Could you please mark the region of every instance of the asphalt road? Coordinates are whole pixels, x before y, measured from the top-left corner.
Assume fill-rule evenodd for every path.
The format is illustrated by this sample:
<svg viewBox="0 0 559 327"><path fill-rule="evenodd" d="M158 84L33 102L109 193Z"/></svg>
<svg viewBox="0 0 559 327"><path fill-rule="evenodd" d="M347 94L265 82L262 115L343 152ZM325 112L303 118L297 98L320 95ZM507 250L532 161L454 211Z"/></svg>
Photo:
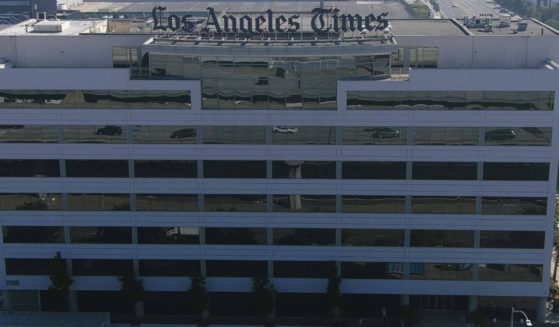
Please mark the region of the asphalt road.
<svg viewBox="0 0 559 327"><path fill-rule="evenodd" d="M495 8L495 3L490 0L438 0L439 5L441 14L442 14L443 18L462 18L465 16L478 16L481 14L493 14L495 18L500 16L499 9ZM452 7L454 3L455 7Z"/></svg>

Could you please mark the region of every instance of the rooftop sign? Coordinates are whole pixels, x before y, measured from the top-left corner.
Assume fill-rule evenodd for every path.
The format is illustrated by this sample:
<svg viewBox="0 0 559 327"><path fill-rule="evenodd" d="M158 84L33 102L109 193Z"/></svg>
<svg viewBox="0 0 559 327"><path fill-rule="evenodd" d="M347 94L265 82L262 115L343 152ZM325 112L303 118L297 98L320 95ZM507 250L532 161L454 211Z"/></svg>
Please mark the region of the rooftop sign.
<svg viewBox="0 0 559 327"><path fill-rule="evenodd" d="M205 22L205 28L220 33L261 33L265 32L280 33L290 33L299 31L301 27L301 15L277 15L270 9L255 17L247 15L239 16L228 14L218 17L212 7L208 7L208 16ZM345 32L382 30L388 27L387 11L377 16L372 12L366 15L354 14L340 14L339 9L328 9L316 8L311 11L310 22L311 29L318 34L333 32ZM175 14L169 15L165 20L162 16L167 7L155 6L152 11L152 17L154 21L154 30L191 32L197 27L197 22L190 19L191 15L187 15L180 17Z"/></svg>

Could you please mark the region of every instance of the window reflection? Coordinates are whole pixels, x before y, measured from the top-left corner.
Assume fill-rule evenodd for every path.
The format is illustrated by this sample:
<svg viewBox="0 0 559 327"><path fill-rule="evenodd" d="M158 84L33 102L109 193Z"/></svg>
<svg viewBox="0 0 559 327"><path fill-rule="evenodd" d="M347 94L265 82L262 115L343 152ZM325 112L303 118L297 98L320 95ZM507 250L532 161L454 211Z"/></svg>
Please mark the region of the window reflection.
<svg viewBox="0 0 559 327"><path fill-rule="evenodd" d="M134 126L133 131L133 140L135 144L195 144L197 141L197 128L190 126L169 126L146 125L142 126Z"/></svg>
<svg viewBox="0 0 559 327"><path fill-rule="evenodd" d="M402 145L407 143L407 137L406 128L402 127L342 127L342 143L349 145L365 145L369 144L374 145Z"/></svg>
<svg viewBox="0 0 559 327"><path fill-rule="evenodd" d="M547 211L547 198L510 197L482 197L482 214L505 215L546 215Z"/></svg>
<svg viewBox="0 0 559 327"><path fill-rule="evenodd" d="M206 260L207 277L244 277L267 276L268 272L266 261L255 261L237 260L233 261L221 260Z"/></svg>
<svg viewBox="0 0 559 327"><path fill-rule="evenodd" d="M358 279L403 279L404 273L404 263L380 262L341 262L341 278Z"/></svg>
<svg viewBox="0 0 559 327"><path fill-rule="evenodd" d="M412 196L412 213L423 214L475 214L475 197L440 197L418 196Z"/></svg>
<svg viewBox="0 0 559 327"><path fill-rule="evenodd" d="M452 230L411 230L411 247L451 247L458 248L473 247L474 243L474 231Z"/></svg>
<svg viewBox="0 0 559 327"><path fill-rule="evenodd" d="M50 272L51 259L15 259L5 258L6 275L42 275L49 276Z"/></svg>
<svg viewBox="0 0 559 327"><path fill-rule="evenodd" d="M238 161L230 160L203 160L204 178L266 178L266 161L246 161L236 160Z"/></svg>
<svg viewBox="0 0 559 327"><path fill-rule="evenodd" d="M0 143L58 143L58 126L34 125L0 125ZM0 105L1 107L1 100Z"/></svg>
<svg viewBox="0 0 559 327"><path fill-rule="evenodd" d="M70 237L72 243L100 243L123 244L132 243L131 227L70 227Z"/></svg>
<svg viewBox="0 0 559 327"><path fill-rule="evenodd" d="M65 160L66 170L66 176L69 177L129 177L128 166L128 160Z"/></svg>
<svg viewBox="0 0 559 327"><path fill-rule="evenodd" d="M135 177L144 178L169 178L173 177L178 178L197 178L197 162L193 160L134 160Z"/></svg>
<svg viewBox="0 0 559 327"><path fill-rule="evenodd" d="M336 208L336 200L334 195L309 195L292 194L288 195L273 195L273 211L278 212L319 212L335 212Z"/></svg>
<svg viewBox="0 0 559 327"><path fill-rule="evenodd" d="M216 244L225 245L229 244L234 245L267 245L267 232L265 228L217 228L209 227L205 229L206 244Z"/></svg>
<svg viewBox="0 0 559 327"><path fill-rule="evenodd" d="M272 161L273 174L273 178L307 179L332 179L336 178L336 161Z"/></svg>
<svg viewBox="0 0 559 327"><path fill-rule="evenodd" d="M101 143L118 144L127 143L126 130L124 126L108 125L81 125L77 126L64 126L63 133L64 143Z"/></svg>
<svg viewBox="0 0 559 327"><path fill-rule="evenodd" d="M261 212L266 211L266 195L220 195L212 194L210 195L205 195L204 197L205 211L228 212Z"/></svg>
<svg viewBox="0 0 559 327"><path fill-rule="evenodd" d="M143 244L199 244L199 228L195 227L138 227L138 243Z"/></svg>
<svg viewBox="0 0 559 327"><path fill-rule="evenodd" d="M26 194L9 193L7 194L0 194L0 210L61 210L61 195L52 193Z"/></svg>
<svg viewBox="0 0 559 327"><path fill-rule="evenodd" d="M405 197L389 196L378 196L356 195L342 195L342 212L349 213L403 213L405 208Z"/></svg>
<svg viewBox="0 0 559 327"><path fill-rule="evenodd" d="M342 175L344 179L406 179L406 162L379 162L357 161L342 161Z"/></svg>
<svg viewBox="0 0 559 327"><path fill-rule="evenodd" d="M342 229L342 245L347 246L404 246L404 230L393 230L371 229Z"/></svg>
<svg viewBox="0 0 559 327"><path fill-rule="evenodd" d="M136 211L197 211L198 203L198 195L176 194L136 194Z"/></svg>
<svg viewBox="0 0 559 327"><path fill-rule="evenodd" d="M477 180L477 162L413 162L412 169L412 178L418 180Z"/></svg>
<svg viewBox="0 0 559 327"><path fill-rule="evenodd" d="M125 276L133 274L133 267L132 260L110 259L73 259L72 262L73 274L79 276Z"/></svg>
<svg viewBox="0 0 559 327"><path fill-rule="evenodd" d="M272 129L272 143L275 144L336 144L336 131L335 127L300 127L278 126L274 126Z"/></svg>
<svg viewBox="0 0 559 327"><path fill-rule="evenodd" d="M335 245L335 229L325 229L303 228L298 229L296 228L275 228L273 231L275 245L297 245L322 246Z"/></svg>
<svg viewBox="0 0 559 327"><path fill-rule="evenodd" d="M501 180L534 181L547 181L549 177L549 163L486 163L483 164L484 180Z"/></svg>
<svg viewBox="0 0 559 327"><path fill-rule="evenodd" d="M481 231L480 236L480 248L507 248L530 249L544 249L545 234L544 232L532 231Z"/></svg>
<svg viewBox="0 0 559 327"><path fill-rule="evenodd" d="M414 127L414 144L417 145L479 145L479 128L467 127Z"/></svg>
<svg viewBox="0 0 559 327"><path fill-rule="evenodd" d="M206 144L266 144L266 128L257 126L212 126L203 128L203 143Z"/></svg>
<svg viewBox="0 0 559 327"><path fill-rule="evenodd" d="M536 282L541 282L543 274L543 265L519 264L479 264L479 280L486 281L520 281L527 282L531 281Z"/></svg>
<svg viewBox="0 0 559 327"><path fill-rule="evenodd" d="M551 146L551 140L552 132L551 128L523 127L501 128L489 128L485 128L484 140L486 145L494 146L499 145L512 145L535 146Z"/></svg>
<svg viewBox="0 0 559 327"><path fill-rule="evenodd" d="M413 263L409 266L414 268L409 270L411 279L432 280L472 280L472 264L458 263Z"/></svg>
<svg viewBox="0 0 559 327"><path fill-rule="evenodd" d="M191 276L200 274L200 261L196 260L139 260L139 276Z"/></svg>
<svg viewBox="0 0 559 327"><path fill-rule="evenodd" d="M3 238L4 243L64 243L64 236L63 227L53 226L2 226Z"/></svg>
<svg viewBox="0 0 559 327"><path fill-rule="evenodd" d="M301 261L274 261L273 265L274 271L274 277L285 278L327 278L332 275L332 272L335 267L333 262L323 262Z"/></svg>
<svg viewBox="0 0 559 327"><path fill-rule="evenodd" d="M130 198L129 194L68 194L68 206L70 210L83 211L81 210L90 211L126 211L130 210Z"/></svg>

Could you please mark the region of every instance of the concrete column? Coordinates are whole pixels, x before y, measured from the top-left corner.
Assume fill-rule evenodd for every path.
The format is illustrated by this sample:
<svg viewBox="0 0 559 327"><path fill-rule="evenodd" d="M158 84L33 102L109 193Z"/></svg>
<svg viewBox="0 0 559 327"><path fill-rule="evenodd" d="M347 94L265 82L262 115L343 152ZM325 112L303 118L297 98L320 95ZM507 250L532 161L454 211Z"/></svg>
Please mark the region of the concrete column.
<svg viewBox="0 0 559 327"><path fill-rule="evenodd" d="M476 296L469 296L468 301L468 311L470 312L476 310L478 306L478 297Z"/></svg>
<svg viewBox="0 0 559 327"><path fill-rule="evenodd" d="M77 312L78 310L78 304L77 295L77 291L73 290L70 290L69 293L69 310L72 312Z"/></svg>
<svg viewBox="0 0 559 327"><path fill-rule="evenodd" d="M535 320L536 322L541 323L545 322L547 309L546 311L547 301L548 300L544 297L538 297L537 300L536 315Z"/></svg>

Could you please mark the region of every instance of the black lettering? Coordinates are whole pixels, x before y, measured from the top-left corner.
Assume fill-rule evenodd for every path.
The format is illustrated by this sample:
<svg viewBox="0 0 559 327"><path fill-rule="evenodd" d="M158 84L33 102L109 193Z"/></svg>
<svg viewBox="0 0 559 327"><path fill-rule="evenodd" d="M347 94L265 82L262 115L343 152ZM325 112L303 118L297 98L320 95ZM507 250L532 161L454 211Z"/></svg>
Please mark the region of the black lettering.
<svg viewBox="0 0 559 327"><path fill-rule="evenodd" d="M266 18L262 15L257 17L256 16L255 23L255 28L256 32L263 33L261 32L265 32L264 31L261 26L262 24L266 22Z"/></svg>
<svg viewBox="0 0 559 327"><path fill-rule="evenodd" d="M185 32L192 32L196 26L197 25L193 22L187 19L193 16L189 14L186 15L181 18L182 26L181 30Z"/></svg>
<svg viewBox="0 0 559 327"><path fill-rule="evenodd" d="M253 29L252 28L252 18L247 15L240 17L240 31L247 33L252 33Z"/></svg>
<svg viewBox="0 0 559 327"><path fill-rule="evenodd" d="M350 14L346 15L342 15L340 16L341 20L342 30L343 32L359 30L360 32L362 29L362 18L359 14L353 15L348 15Z"/></svg>
<svg viewBox="0 0 559 327"><path fill-rule="evenodd" d="M333 16L332 14L333 28L334 32L340 32L339 19L338 15L337 15L339 11L338 9L334 9L332 10Z"/></svg>
<svg viewBox="0 0 559 327"><path fill-rule="evenodd" d="M180 19L177 15L173 14L168 17L168 27L173 31L177 31L180 27Z"/></svg>
<svg viewBox="0 0 559 327"><path fill-rule="evenodd" d="M385 13L382 13L376 17L378 24L375 29L376 30L382 30L386 29L389 25L389 21L384 18L388 15L388 12L383 12Z"/></svg>
<svg viewBox="0 0 559 327"><path fill-rule="evenodd" d="M365 29L369 31L373 31L375 28L375 26L371 24L376 21L376 18L374 14L370 14L365 17Z"/></svg>
<svg viewBox="0 0 559 327"><path fill-rule="evenodd" d="M282 33L286 31L280 26L288 20L282 14L275 19L275 27L277 32Z"/></svg>
<svg viewBox="0 0 559 327"><path fill-rule="evenodd" d="M288 23L290 26L289 31L294 32L298 31L300 28L300 23L296 20L301 16L297 15L293 15L288 19Z"/></svg>
<svg viewBox="0 0 559 327"><path fill-rule="evenodd" d="M311 19L311 26L312 30L316 33L324 33L328 32L331 28L331 26L326 26L326 24L324 18L324 14L333 11L330 9L326 9L316 8L312 10L311 14L313 15Z"/></svg>
<svg viewBox="0 0 559 327"><path fill-rule="evenodd" d="M268 18L268 32L272 32L274 31L273 24L273 13L271 9L269 9L266 11Z"/></svg>
<svg viewBox="0 0 559 327"><path fill-rule="evenodd" d="M162 17L161 19L162 11L166 10L166 7L156 6L152 9L152 17L154 21L154 25L153 30L163 30L163 31L167 30L167 27L162 25L161 26Z"/></svg>
<svg viewBox="0 0 559 327"><path fill-rule="evenodd" d="M217 17L216 17L214 9L210 7L208 7L207 10L209 11L207 20L206 21L206 28L204 29L208 29L210 28L208 27L213 25L217 33L221 33L223 31L222 30L219 24Z"/></svg>
<svg viewBox="0 0 559 327"><path fill-rule="evenodd" d="M225 32L231 32L229 31L237 32L237 18L232 15L224 15L223 17L222 15L223 23L223 28ZM231 22L231 27L230 29L229 22L230 20Z"/></svg>

